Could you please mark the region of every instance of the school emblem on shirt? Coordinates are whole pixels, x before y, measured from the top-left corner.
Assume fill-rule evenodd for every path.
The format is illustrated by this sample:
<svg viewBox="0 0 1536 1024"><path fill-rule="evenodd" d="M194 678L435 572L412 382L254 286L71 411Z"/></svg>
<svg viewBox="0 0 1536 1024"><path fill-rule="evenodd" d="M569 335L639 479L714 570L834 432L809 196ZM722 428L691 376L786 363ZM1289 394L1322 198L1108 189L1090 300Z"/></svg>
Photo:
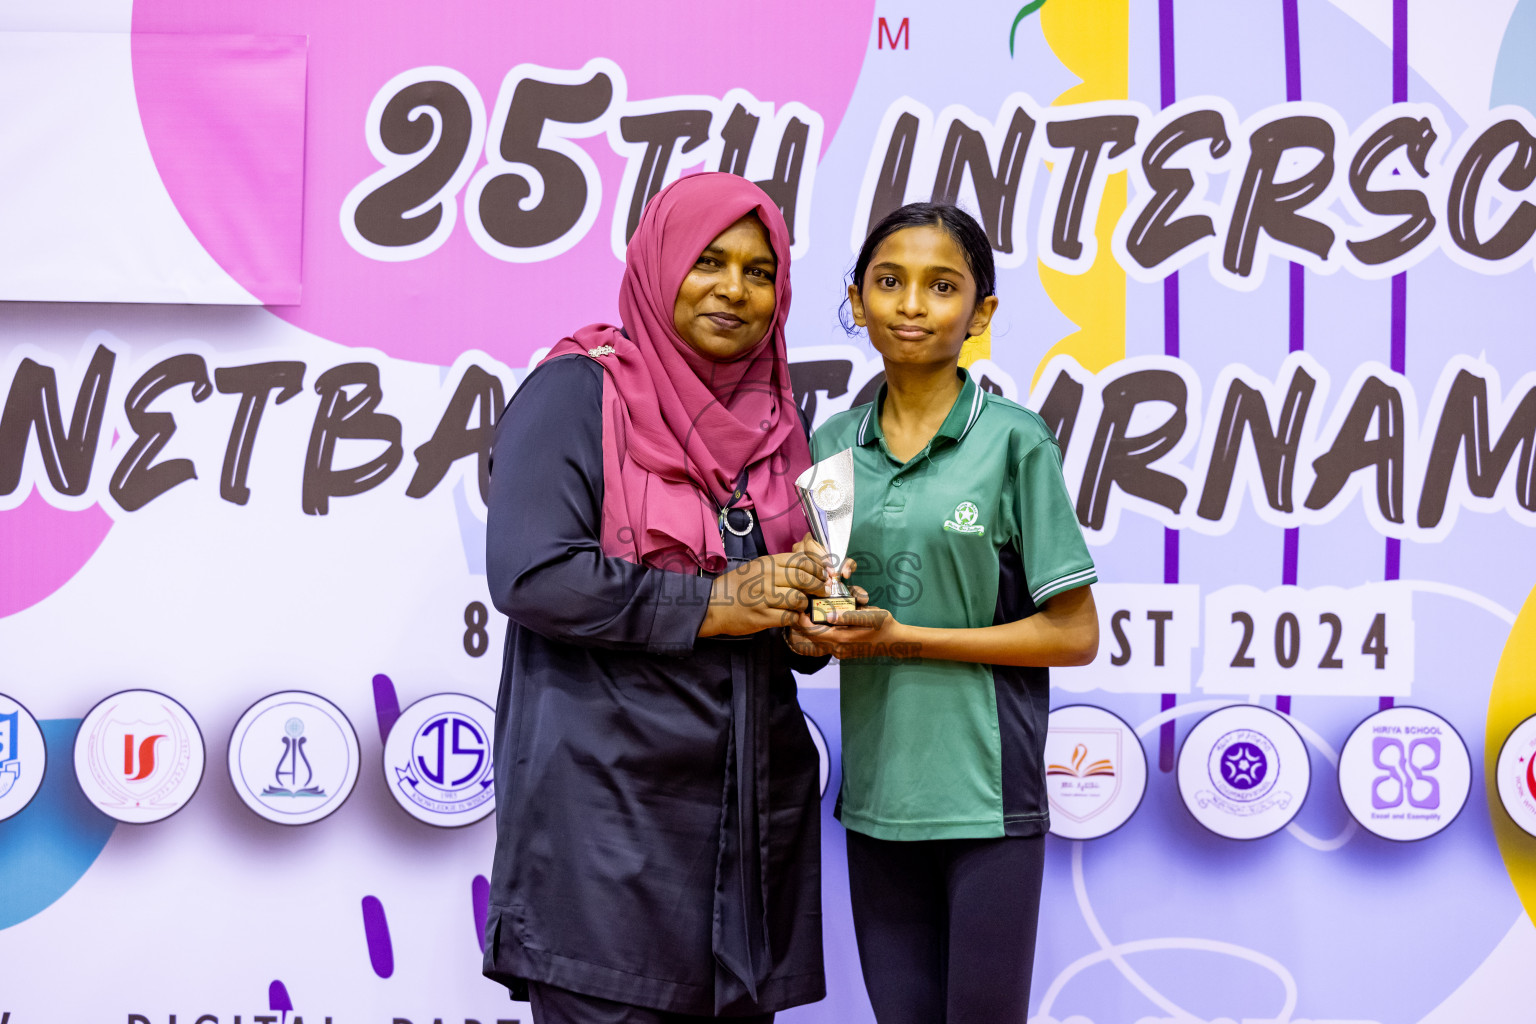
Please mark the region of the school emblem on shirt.
<svg viewBox="0 0 1536 1024"><path fill-rule="evenodd" d="M973 502L965 501L956 506L953 519L947 519L944 523L944 529L959 533L979 536L984 534L986 528L978 523L979 515L979 509Z"/></svg>

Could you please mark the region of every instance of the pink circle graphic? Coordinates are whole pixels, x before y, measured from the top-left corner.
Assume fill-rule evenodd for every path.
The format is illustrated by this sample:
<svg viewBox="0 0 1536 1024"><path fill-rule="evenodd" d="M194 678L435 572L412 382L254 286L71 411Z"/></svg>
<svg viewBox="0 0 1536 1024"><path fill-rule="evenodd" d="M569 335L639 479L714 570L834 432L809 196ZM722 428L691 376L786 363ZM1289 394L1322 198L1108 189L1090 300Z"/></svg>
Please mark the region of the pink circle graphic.
<svg viewBox="0 0 1536 1024"><path fill-rule="evenodd" d="M34 490L20 506L0 513L0 564L6 567L0 574L0 619L30 607L50 596L71 579L96 552L113 524L112 519L98 506L74 512L53 508Z"/></svg>
<svg viewBox="0 0 1536 1024"><path fill-rule="evenodd" d="M602 200L595 223L571 250L544 262L507 263L490 255L473 240L462 215L439 249L418 259L393 262L371 259L350 246L339 228L341 208L351 190L380 169L367 144L365 119L377 92L395 76L417 67L447 67L468 78L484 100L489 135L498 138L492 110L504 76L521 63L574 71L598 56L614 61L625 77L629 102L679 96L723 97L736 88L778 108L795 101L820 114L828 144L848 106L868 45L874 2L823 4L800 0L767 8L742 4L705 7L680 0L638 4L598 0L569 0L552 13L548 9L478 0L452 0L436 5L343 1L319 4L289 0L235 6L178 0L137 0L133 7L135 84L141 115L157 167L183 218L222 268L265 303L285 301L267 279L271 260L281 257L286 236L279 232L266 251L252 253L229 206L227 185L245 164L221 119L238 118L260 139L264 104L240 105L235 99L248 84L218 82L215 55L187 68L147 38L156 33L308 37L303 169L302 295L297 305L272 305L276 314L311 333L343 344L378 348L392 356L446 366L464 349L481 349L513 366L586 322L612 318L621 266L611 253L609 231L624 174L625 164L602 136L573 141L590 156L602 183ZM262 193L276 211L285 200L278 189ZM287 140L273 127L274 146Z"/></svg>

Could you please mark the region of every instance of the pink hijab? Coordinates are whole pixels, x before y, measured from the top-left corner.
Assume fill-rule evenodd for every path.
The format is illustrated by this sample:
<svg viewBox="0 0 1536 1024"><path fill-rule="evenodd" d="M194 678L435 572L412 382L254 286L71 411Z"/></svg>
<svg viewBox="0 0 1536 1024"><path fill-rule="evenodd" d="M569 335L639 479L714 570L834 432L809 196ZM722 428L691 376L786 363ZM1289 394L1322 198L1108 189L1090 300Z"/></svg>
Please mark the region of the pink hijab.
<svg viewBox="0 0 1536 1024"><path fill-rule="evenodd" d="M684 177L662 190L647 204L628 248L618 303L624 330L605 324L588 325L556 345L547 358L581 352L603 367L603 491L601 539L603 553L639 564L679 571L722 572L726 564L720 530L720 509L727 504L753 509L770 552L787 552L807 529L792 482L810 464L809 451L791 389L784 331L790 300L788 232L779 209L760 188L733 174L707 173ZM675 332L672 313L680 285L702 251L721 231L751 212L764 223L777 260L775 315L764 339L748 353L732 362L715 362L697 352ZM745 496L733 498L743 468L749 476Z"/></svg>

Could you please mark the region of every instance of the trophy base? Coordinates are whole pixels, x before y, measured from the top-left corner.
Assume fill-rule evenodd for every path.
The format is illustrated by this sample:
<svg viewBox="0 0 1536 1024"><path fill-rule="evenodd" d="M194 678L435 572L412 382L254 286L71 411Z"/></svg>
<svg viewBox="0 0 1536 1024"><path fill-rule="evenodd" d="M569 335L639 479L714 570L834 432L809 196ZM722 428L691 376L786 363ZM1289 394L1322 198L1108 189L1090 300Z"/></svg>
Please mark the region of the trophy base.
<svg viewBox="0 0 1536 1024"><path fill-rule="evenodd" d="M812 598L810 602L810 616L813 622L819 624L826 624L828 613L835 611L839 612L855 610L857 606L855 598L851 596L842 597L826 597Z"/></svg>

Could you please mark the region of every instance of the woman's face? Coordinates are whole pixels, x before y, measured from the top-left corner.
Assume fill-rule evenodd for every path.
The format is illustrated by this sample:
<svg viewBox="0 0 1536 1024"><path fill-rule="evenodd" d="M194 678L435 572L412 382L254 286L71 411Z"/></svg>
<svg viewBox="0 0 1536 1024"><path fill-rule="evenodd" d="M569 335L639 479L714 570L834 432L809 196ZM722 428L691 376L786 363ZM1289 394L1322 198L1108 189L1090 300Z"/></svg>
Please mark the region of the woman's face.
<svg viewBox="0 0 1536 1024"><path fill-rule="evenodd" d="M966 337L984 332L997 305L995 295L976 301L977 287L961 248L943 227L927 225L899 229L879 244L859 286L848 288L854 322L867 329L871 343L888 364L938 367L957 364Z"/></svg>
<svg viewBox="0 0 1536 1024"><path fill-rule="evenodd" d="M751 350L766 334L772 322L776 303L775 286L777 263L764 226L753 213L743 217L715 237L702 252L680 286L674 306L673 323L679 335L694 350L716 362L733 361Z"/></svg>

